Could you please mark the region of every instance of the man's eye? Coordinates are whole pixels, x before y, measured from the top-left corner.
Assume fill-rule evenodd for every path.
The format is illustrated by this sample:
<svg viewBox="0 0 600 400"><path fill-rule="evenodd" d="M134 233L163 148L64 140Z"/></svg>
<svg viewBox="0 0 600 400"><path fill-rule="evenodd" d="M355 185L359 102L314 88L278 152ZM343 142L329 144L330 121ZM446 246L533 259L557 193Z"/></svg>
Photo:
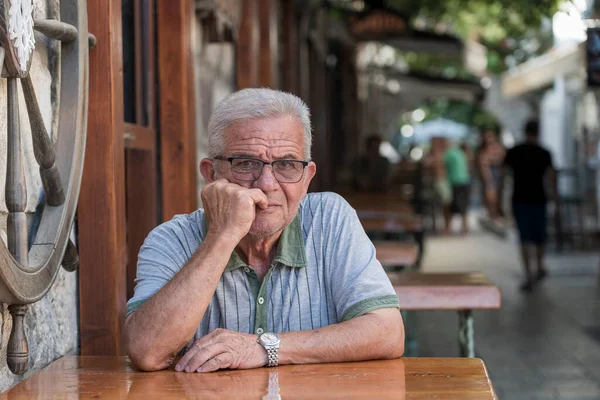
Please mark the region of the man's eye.
<svg viewBox="0 0 600 400"><path fill-rule="evenodd" d="M279 161L278 164L279 164L279 168L286 169L290 169L294 168L295 164L293 161Z"/></svg>
<svg viewBox="0 0 600 400"><path fill-rule="evenodd" d="M257 163L255 161L251 160L239 160L239 161L235 163L235 166L239 168L247 169L251 169L256 167Z"/></svg>

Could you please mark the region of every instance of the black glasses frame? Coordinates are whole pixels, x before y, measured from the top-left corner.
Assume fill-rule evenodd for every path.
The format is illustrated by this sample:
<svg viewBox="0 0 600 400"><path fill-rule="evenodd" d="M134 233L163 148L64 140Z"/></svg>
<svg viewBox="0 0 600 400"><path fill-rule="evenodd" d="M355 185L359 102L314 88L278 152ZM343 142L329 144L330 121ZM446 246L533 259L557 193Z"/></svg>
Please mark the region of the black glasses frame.
<svg viewBox="0 0 600 400"><path fill-rule="evenodd" d="M274 173L274 176L279 183L290 184L297 183L301 181L306 167L309 163L309 161L291 159L287 159L275 160L271 162L267 162L263 160L257 158L241 156L226 157L218 156L214 158L215 160L228 161L231 167L234 160L249 160L256 161L262 163L262 166L258 175L256 179L252 180L245 180L236 178L237 180L245 182L254 182L259 179L262 174L265 165L271 165L273 168L276 163L282 162L298 162L302 164L303 168L302 173L297 181L289 182L281 182Z"/></svg>

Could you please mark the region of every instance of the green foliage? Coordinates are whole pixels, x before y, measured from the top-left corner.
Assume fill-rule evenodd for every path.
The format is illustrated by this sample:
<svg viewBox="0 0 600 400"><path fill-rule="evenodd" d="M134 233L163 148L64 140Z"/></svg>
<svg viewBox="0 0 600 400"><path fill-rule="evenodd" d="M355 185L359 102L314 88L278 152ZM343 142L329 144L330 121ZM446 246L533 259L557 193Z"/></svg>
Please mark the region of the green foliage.
<svg viewBox="0 0 600 400"><path fill-rule="evenodd" d="M473 78L472 74L464 67L464 63L462 59L452 56L448 56L429 53L403 52L398 52L398 53L406 63L410 71L425 72L433 76L438 76L452 79L455 78L468 80Z"/></svg>
<svg viewBox="0 0 600 400"><path fill-rule="evenodd" d="M427 102L418 107L425 112L425 121L441 118L447 119L473 127L480 132L487 129L495 130L499 127L499 123L495 116L484 109L467 102L455 100L451 100L446 98L432 98ZM400 126L411 122L411 113L406 113L401 117Z"/></svg>
<svg viewBox="0 0 600 400"><path fill-rule="evenodd" d="M489 70L496 73L506 70L506 57L514 57L515 63L519 63L544 52L552 45L552 33L549 26L543 27L543 19L550 19L558 9L563 0L404 0L388 0L388 5L410 16L414 25L421 26L430 29L454 33L463 38L475 39L487 46L489 54Z"/></svg>

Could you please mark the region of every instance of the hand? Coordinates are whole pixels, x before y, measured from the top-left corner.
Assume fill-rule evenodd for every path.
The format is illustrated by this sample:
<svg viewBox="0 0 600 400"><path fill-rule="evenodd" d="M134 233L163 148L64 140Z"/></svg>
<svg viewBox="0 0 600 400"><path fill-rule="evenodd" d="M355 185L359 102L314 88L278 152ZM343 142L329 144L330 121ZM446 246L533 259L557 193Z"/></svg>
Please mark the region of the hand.
<svg viewBox="0 0 600 400"><path fill-rule="evenodd" d="M175 366L176 371L195 372L209 372L221 369L248 369L261 367L267 364L268 360L267 352L257 341L257 336L252 334L248 334L222 329L216 329L195 342Z"/></svg>
<svg viewBox="0 0 600 400"><path fill-rule="evenodd" d="M263 209L268 208L268 200L266 195L259 189L249 189L228 181L224 179L220 179L205 186L202 190L201 195L204 206L205 214L209 223L209 232L213 232L217 234L226 234L231 236L238 242L247 234L255 218L257 206Z"/></svg>

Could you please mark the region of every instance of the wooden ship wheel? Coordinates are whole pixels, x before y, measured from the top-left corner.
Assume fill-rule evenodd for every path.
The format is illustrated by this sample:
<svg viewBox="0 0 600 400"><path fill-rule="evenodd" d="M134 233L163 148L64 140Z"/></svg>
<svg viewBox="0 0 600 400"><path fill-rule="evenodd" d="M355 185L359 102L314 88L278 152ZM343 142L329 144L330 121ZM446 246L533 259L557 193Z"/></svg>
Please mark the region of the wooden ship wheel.
<svg viewBox="0 0 600 400"><path fill-rule="evenodd" d="M0 63L3 79L7 80L7 155L0 155L0 159L6 160L6 176L5 195L8 212L6 236L7 243L0 239L0 302L8 303L13 323L7 350L7 363L12 373L21 374L27 370L29 355L23 320L29 304L40 300L50 289L62 264L68 270L74 270L78 264L77 250L70 239L79 193L83 167L86 132L88 76L88 52L95 39L87 31L86 0L59 0L60 19L33 20L33 0L0 0ZM34 30L48 38L42 43L56 43L57 57L55 121L55 143L50 137L43 120L30 72L35 44ZM33 239L28 238L28 224L25 212L27 196L21 135L27 131L21 130L19 112L27 112L30 124L34 155L37 162L45 197L38 228ZM25 98L26 110L19 110L18 90L19 80Z"/></svg>

